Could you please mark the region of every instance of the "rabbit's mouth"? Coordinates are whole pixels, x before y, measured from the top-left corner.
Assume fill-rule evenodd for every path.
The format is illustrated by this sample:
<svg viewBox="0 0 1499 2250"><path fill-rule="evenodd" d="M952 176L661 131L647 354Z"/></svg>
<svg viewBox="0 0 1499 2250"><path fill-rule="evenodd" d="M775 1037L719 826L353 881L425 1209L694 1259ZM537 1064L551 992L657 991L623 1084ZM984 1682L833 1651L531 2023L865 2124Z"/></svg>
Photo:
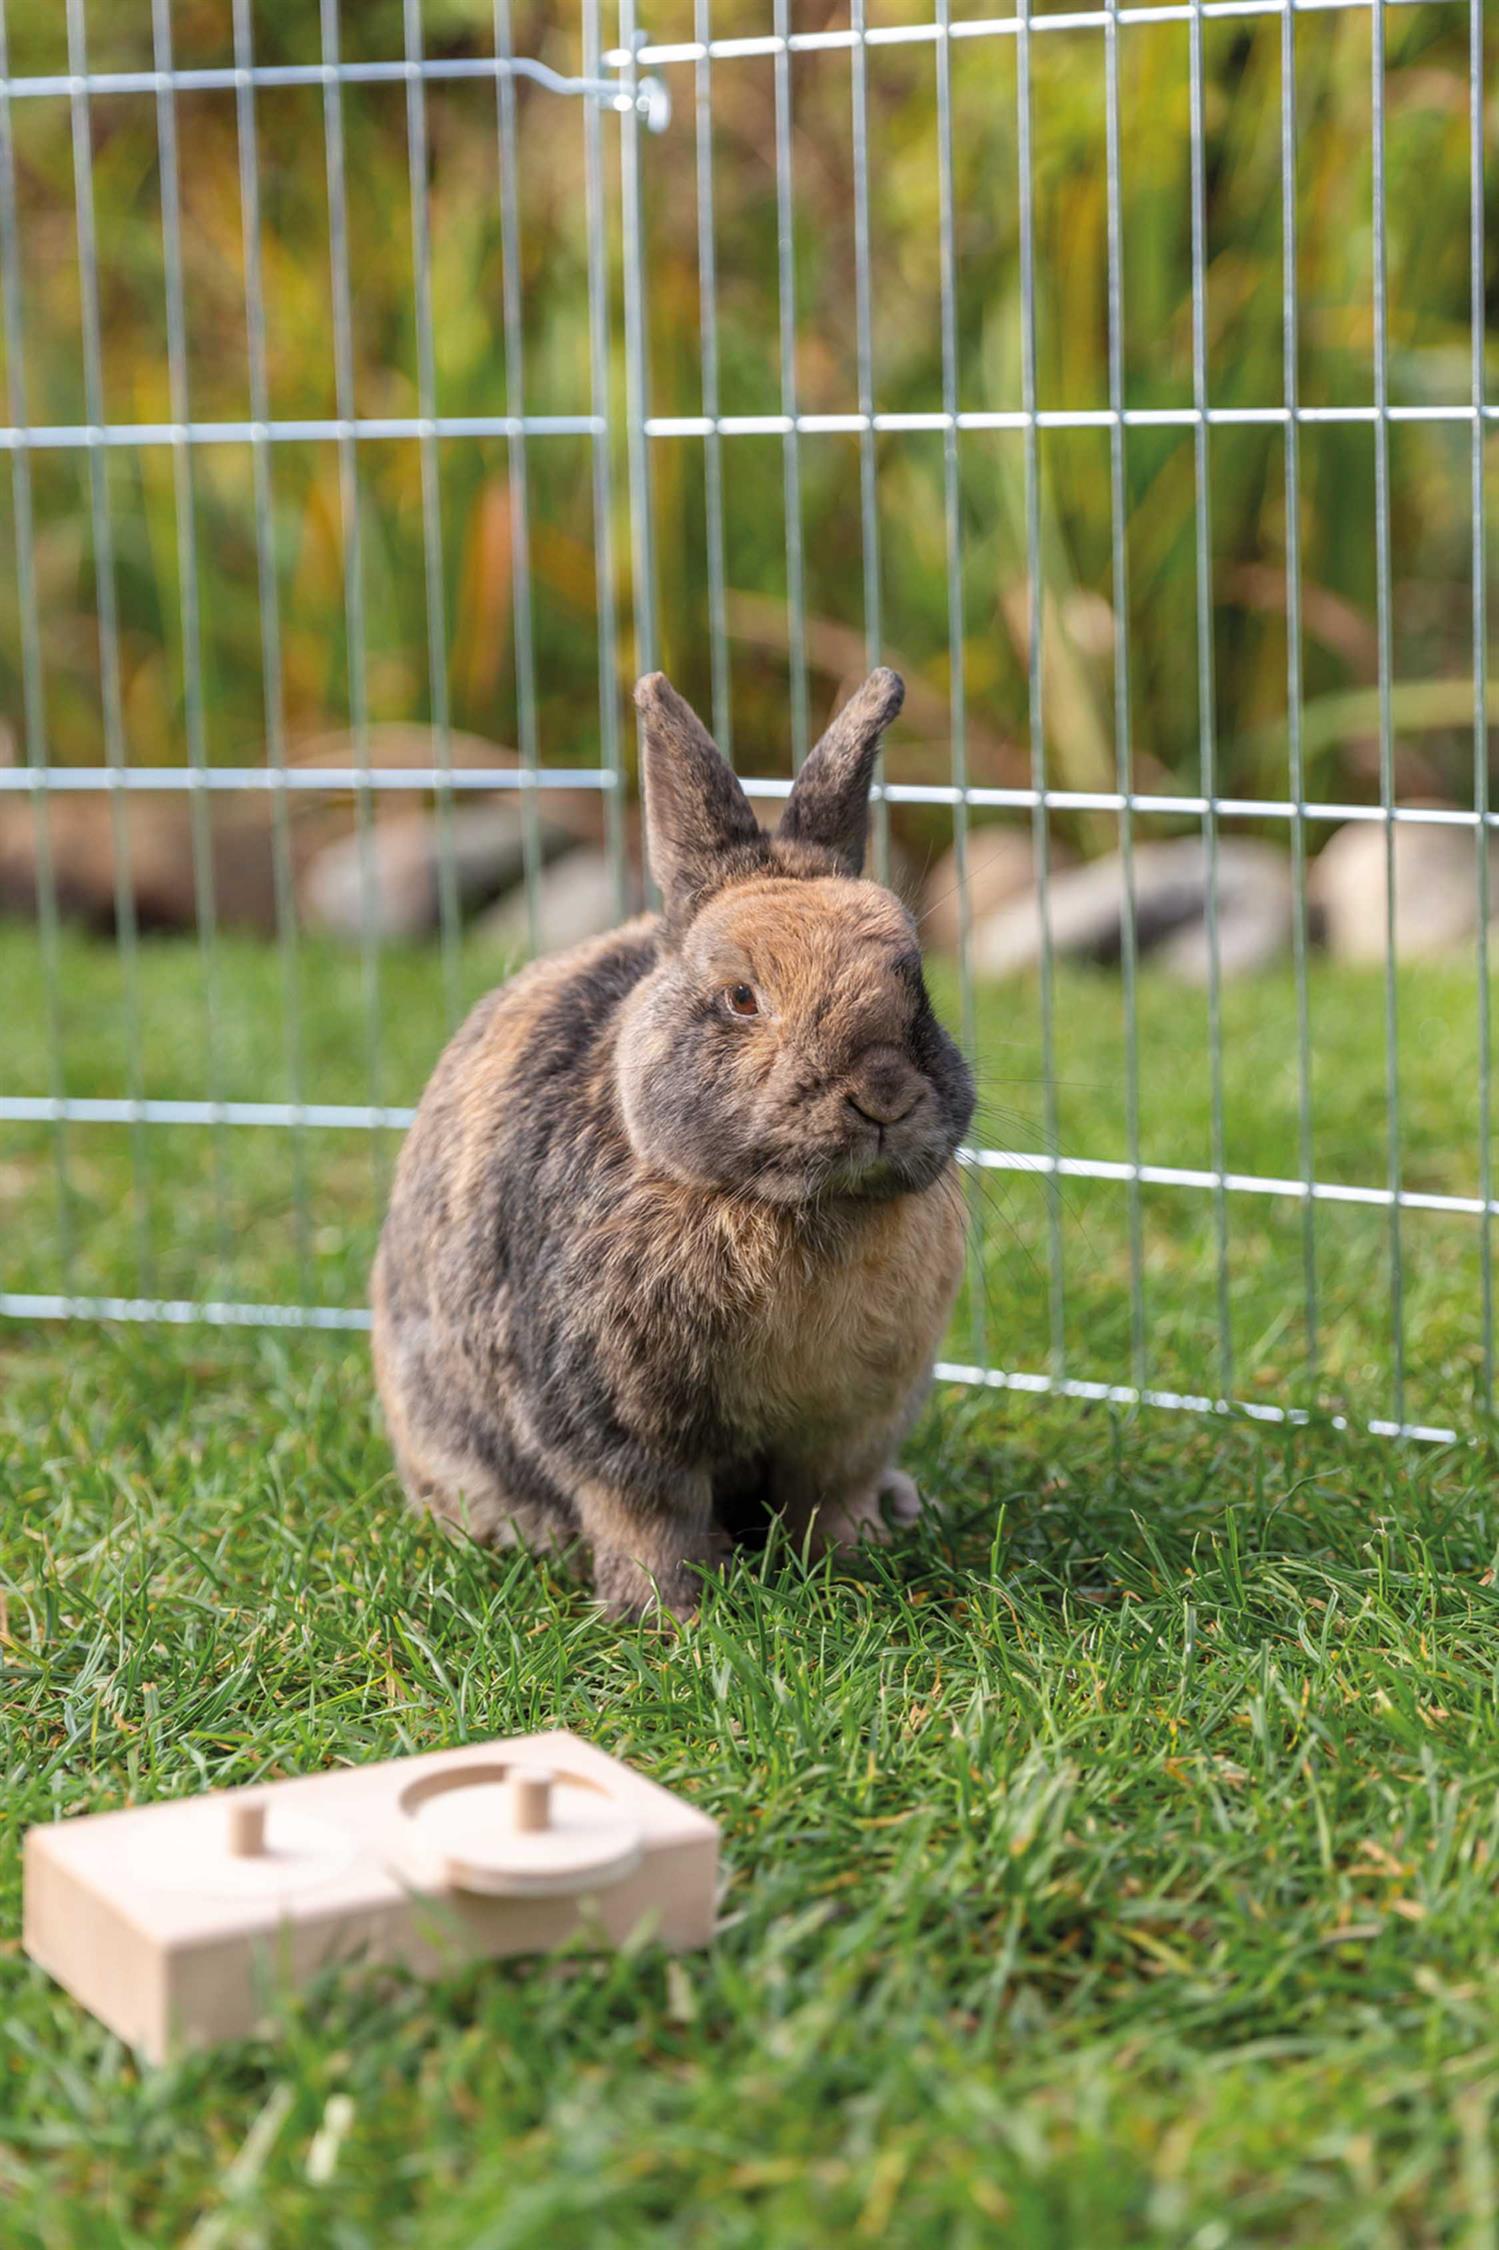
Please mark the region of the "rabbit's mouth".
<svg viewBox="0 0 1499 2250"><path fill-rule="evenodd" d="M884 1104L879 1115L855 1095L846 1096L843 1107L844 1140L834 1165L845 1193L863 1198L882 1199L920 1191L933 1183L951 1159L954 1145L943 1131L932 1089L923 1083L906 1096L898 1111Z"/></svg>
<svg viewBox="0 0 1499 2250"><path fill-rule="evenodd" d="M874 1152L845 1160L843 1193L862 1200L885 1200L918 1192L932 1184L949 1162L949 1151L924 1141L916 1148L898 1145L888 1127L881 1130Z"/></svg>
<svg viewBox="0 0 1499 2250"><path fill-rule="evenodd" d="M836 1144L816 1153L801 1152L761 1163L745 1184L750 1195L782 1205L824 1204L830 1201L884 1201L920 1192L934 1184L951 1161L952 1148L932 1130L906 1131L904 1119L892 1126L865 1119L856 1131L845 1132Z"/></svg>
<svg viewBox="0 0 1499 2250"><path fill-rule="evenodd" d="M898 1172L898 1130L904 1119L882 1119L869 1116L849 1097L846 1107L852 1114L850 1129L850 1143L845 1161L851 1182L858 1187Z"/></svg>

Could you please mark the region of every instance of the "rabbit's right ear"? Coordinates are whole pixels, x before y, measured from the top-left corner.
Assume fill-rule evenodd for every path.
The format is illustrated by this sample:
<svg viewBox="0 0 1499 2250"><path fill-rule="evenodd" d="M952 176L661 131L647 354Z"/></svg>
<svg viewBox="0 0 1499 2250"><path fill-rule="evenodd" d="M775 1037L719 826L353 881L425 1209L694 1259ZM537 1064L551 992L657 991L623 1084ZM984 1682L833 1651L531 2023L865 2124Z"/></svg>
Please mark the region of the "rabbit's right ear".
<svg viewBox="0 0 1499 2250"><path fill-rule="evenodd" d="M669 914L714 885L716 863L736 847L760 839L761 829L739 783L698 718L661 672L642 677L633 694L643 722L643 770L646 832L651 868Z"/></svg>

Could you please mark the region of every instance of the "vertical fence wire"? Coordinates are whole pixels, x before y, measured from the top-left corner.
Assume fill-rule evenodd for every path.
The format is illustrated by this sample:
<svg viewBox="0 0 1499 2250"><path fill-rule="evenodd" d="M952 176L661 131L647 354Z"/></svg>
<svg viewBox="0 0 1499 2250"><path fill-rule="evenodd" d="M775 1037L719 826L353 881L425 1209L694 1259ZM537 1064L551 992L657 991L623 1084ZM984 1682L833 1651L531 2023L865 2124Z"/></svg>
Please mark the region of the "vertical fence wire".
<svg viewBox="0 0 1499 2250"><path fill-rule="evenodd" d="M1291 824L1293 891L1293 969L1296 999L1298 1160L1304 1189L1301 1218L1306 1377L1309 1387L1316 1385L1320 1352L1313 1132L1309 976L1308 868L1303 720L1304 716L1301 521L1299 246L1297 183L1296 17L1289 7L1281 17L1281 136L1283 392L1286 411L1284 476L1286 586L1288 783L1294 809Z"/></svg>
<svg viewBox="0 0 1499 2250"><path fill-rule="evenodd" d="M459 953L460 930L448 675L448 642L439 443L434 425L437 410L425 82L419 69L424 49L421 0L404 0L409 201L412 242L420 431L418 443L426 600L429 704L439 778L435 793L438 848L438 899L443 991L448 1022L455 1024L461 1009Z"/></svg>
<svg viewBox="0 0 1499 2250"><path fill-rule="evenodd" d="M1016 26L1018 203L1021 316L1022 400L1024 416L1028 658L1028 709L1032 786L1038 796L1032 819L1040 936L1039 979L1045 1146L1053 1160L1061 1153L1055 1069L1054 955L1050 903L1050 830L1046 797L1049 781L1043 665L1045 594L1041 533L1041 465L1038 421L1030 0L1019 0ZM1066 1323L1061 1180L1054 1161L1047 1173L1048 1277L1051 1372L1055 1380L1065 1379Z"/></svg>
<svg viewBox="0 0 1499 2250"><path fill-rule="evenodd" d="M173 60L170 0L152 0L154 65L159 75L156 102L170 411L176 432L172 462L178 575L184 724L189 762L196 784L190 795L194 906L203 989L204 1080L208 1099L217 1111L224 1096L219 1034L223 1011L218 952L218 923L210 798L204 785L207 764L194 470L191 449L181 434L191 415L176 100L171 80ZM226 1129L220 1114L210 1132L219 1294L231 1295L231 1239L228 1218Z"/></svg>
<svg viewBox="0 0 1499 2250"><path fill-rule="evenodd" d="M793 769L799 771L809 748L809 706L806 645L805 581L798 412L795 215L791 136L792 129L789 0L774 0L774 30L779 43L774 57L775 155L780 361L780 413L790 424L782 439L789 667Z"/></svg>
<svg viewBox="0 0 1499 2250"><path fill-rule="evenodd" d="M94 444L87 449L105 756L112 780L109 792L116 943L121 967L126 1081L132 1102L143 1099L141 1017L137 924L124 778L128 764L121 687L117 585L106 454ZM101 316L89 93L82 81L87 71L85 0L67 0L67 52L73 84L70 95L75 206L86 415L91 426L100 428L106 420L103 381ZM138 1115L129 1126L134 1227L140 1291L149 1296L153 1286L150 1162L146 1130Z"/></svg>
<svg viewBox="0 0 1499 2250"><path fill-rule="evenodd" d="M1474 723L1474 785L1477 906L1476 956L1477 978L1479 1192L1483 1206L1479 1222L1482 1342L1481 1397L1486 1412L1492 1413L1494 1402L1494 1317L1492 1213L1490 958L1489 954L1490 858L1487 683L1487 521L1485 464L1485 299L1484 104L1485 74L1483 0L1470 0L1469 112L1470 217L1472 602Z"/></svg>
<svg viewBox="0 0 1499 2250"><path fill-rule="evenodd" d="M712 732L726 759L733 759L731 676L727 630L722 438L717 425L721 407L719 372L719 333L714 176L710 0L694 0L694 36L704 50L695 65L694 100L700 319L699 329L702 413L711 426L704 436L704 483Z"/></svg>
<svg viewBox="0 0 1499 2250"><path fill-rule="evenodd" d="M851 51L851 149L853 172L856 348L858 411L862 421L859 436L860 531L866 662L871 670L883 662L883 633L878 495L878 465L872 320L868 87L866 0L851 0L851 23L855 36ZM883 746L876 765L875 868L880 882L888 882L891 872L889 803L883 790L888 763Z"/></svg>
<svg viewBox="0 0 1499 2250"><path fill-rule="evenodd" d="M1110 413L1110 482L1116 782L1121 798L1119 829L1123 905L1121 951L1126 1147L1130 1176L1125 1188L1129 1249L1131 1368L1134 1387L1143 1391L1148 1379L1145 1319L1143 1217L1139 1169L1141 1161L1138 996L1138 918L1134 854L1134 766L1131 700L1124 353L1124 302L1118 0L1111 0L1105 29L1108 342Z"/></svg>
<svg viewBox="0 0 1499 2250"><path fill-rule="evenodd" d="M1397 798L1392 707L1392 608L1389 473L1389 370L1385 161L1385 0L1374 0L1371 18L1371 97L1375 455L1376 600L1380 803L1384 818L1386 901L1385 934L1385 1026L1392 1370L1392 1419L1398 1424L1405 1420L1404 1261L1401 1204L1402 1148L1397 957L1396 823L1392 818Z"/></svg>
<svg viewBox="0 0 1499 2250"><path fill-rule="evenodd" d="M615 607L616 594L613 537L613 473L610 447L611 413L607 245L601 113L597 104L589 100L583 106L590 380L590 410L596 424L590 441L598 651L600 746L602 764L611 781L604 800L605 844L613 875L616 908L622 917L629 907L624 828L623 782L618 714L618 664ZM600 0L583 0L583 67L586 77L601 76Z"/></svg>
<svg viewBox="0 0 1499 2250"><path fill-rule="evenodd" d="M236 80L236 113L245 293L253 488L266 755L276 783L271 796L273 879L283 990L288 1090L292 1105L300 1109L305 1100L301 965L293 880L284 719L284 690L272 482L267 427L270 417L261 244L261 224L251 0L234 0L233 27ZM311 1232L304 1123L292 1128L294 1228L300 1297L310 1294Z"/></svg>
<svg viewBox="0 0 1499 2250"><path fill-rule="evenodd" d="M506 68L497 76L497 115L502 255L502 310L505 356L506 411L516 426L509 440L509 489L512 556L512 598L518 743L522 771L531 784L522 791L522 849L528 947L533 956L540 948L539 893L541 862L540 818L535 782L539 764L535 650L532 592L528 453L523 424L526 400L523 283L517 160L517 110L514 75ZM494 0L494 35L497 58L508 65L513 55L509 0Z"/></svg>
<svg viewBox="0 0 1499 2250"><path fill-rule="evenodd" d="M36 860L36 898L46 1026L48 1087L53 1106L52 1149L58 1228L59 1271L65 1297L73 1296L75 1230L74 1197L65 1116L66 1082L62 1026L58 896L54 861L48 775L50 768L37 590L33 486L29 449L20 443L10 453L14 548L21 648L22 719ZM0 299L5 325L8 412L13 427L22 431L28 422L23 302L11 103L8 89L9 47L5 0L0 0Z"/></svg>
<svg viewBox="0 0 1499 2250"><path fill-rule="evenodd" d="M1248 1189L1295 1196L1301 1206L1308 1379L1316 1377L1318 1309L1307 883L1310 822L1332 809L1307 801L1298 296L1296 10L1280 9L1288 805L1294 920L1299 1177L1256 1181L1228 1174L1220 933L1204 0L1188 9L1196 650L1208 970L1212 1172L1145 1175L1212 1195L1215 1235L1220 1398L1233 1395L1228 1196ZM1067 1382L1061 1181L1123 1175L1130 1203L1131 1353L1138 1391L1147 1367L1134 827L1152 798L1135 795L1130 619L1119 0L1104 18L1116 809L1123 866L1126 1167L1060 1163L1052 973L1042 433L1036 327L1032 0L1015 17L1031 809L1041 943L1052 1381L1081 1395L1091 1386ZM129 1130L140 1315L151 1311L152 1149L144 1100L131 792L110 449L136 442L107 427L86 0L66 0L69 78L47 86L69 105L87 429L62 435L87 454L113 886L129 1098L113 1107ZM309 1294L303 967L298 957L272 445L303 427L272 422L250 0L232 0L250 420L215 433L249 443L277 935L284 986L289 1102L256 1105L291 1127L301 1294ZM230 1245L211 784L171 0L151 0L191 857L207 1016L206 1102L162 1105L211 1127L218 1245L227 1277ZM23 342L23 277L4 1L0 0L0 308L4 308L22 694L65 1302L73 1298L75 1216L68 1134L52 788ZM1383 824L1386 1184L1392 1369L1391 1425L1404 1427L1406 1393L1386 165L1387 0L1370 0L1379 812ZM338 450L370 1115L384 1109L378 917L372 911L381 777L370 763L364 552L338 0L320 0ZM1482 1396L1493 1403L1483 0L1469 0L1470 400L1479 1194L1414 1200L1474 1213L1481 1245ZM452 775L422 0L403 0L419 410L417 436L440 843L442 958L451 1011L458 986ZM969 768L950 0L935 0L942 415L894 417L897 427L940 428L963 1029L971 1042L976 1008L969 955ZM527 918L536 939L539 854L539 714L529 568L530 505L517 137L513 75L496 70L507 411ZM584 124L601 775L613 865L623 895L611 467L613 383L602 113L590 104ZM776 0L774 210L793 757L808 747L807 622L796 303L791 0ZM711 0L694 0L703 424L714 727L728 745L732 730L717 249L714 213ZM639 116L620 115L625 382L636 646L640 667L656 661L645 224ZM872 663L883 643L871 254L866 0L852 0L850 42L861 537L866 645ZM598 0L584 0L584 73L601 74ZM626 93L640 69L633 0L621 0ZM512 61L510 0L493 0L496 61ZM881 794L881 863L888 841L889 800Z"/></svg>
<svg viewBox="0 0 1499 2250"><path fill-rule="evenodd" d="M320 0L322 58L330 73L324 83L324 132L332 293L335 403L341 430L337 443L348 703L354 757L354 808L360 906L361 979L365 1027L367 1100L374 1109L385 1105L376 818L369 730L361 483L352 422L357 411L342 87L337 73L340 54L339 0ZM374 1194L377 1206L383 1205L387 1172L384 1135L371 1135Z"/></svg>
<svg viewBox="0 0 1499 2250"><path fill-rule="evenodd" d="M1223 1038L1219 936L1219 847L1214 592L1207 343L1206 206L1202 0L1193 0L1189 26L1189 122L1191 174L1192 359L1193 363L1197 656L1201 790L1207 806L1203 822L1206 860L1206 935L1212 1165L1216 1257L1219 1387L1225 1400L1233 1394L1233 1373L1223 1083Z"/></svg>
<svg viewBox="0 0 1499 2250"><path fill-rule="evenodd" d="M949 0L937 0L936 95L939 189L939 281L943 419L943 474L951 775L953 788L954 870L956 878L961 1031L966 1052L977 1055L977 1029L971 953L971 905L969 895L969 783L965 683L964 576L958 418L957 288L954 201ZM982 1363L987 1353L982 1215L984 1182L970 1170L968 1247L970 1314L976 1358Z"/></svg>
<svg viewBox="0 0 1499 2250"><path fill-rule="evenodd" d="M631 105L621 118L620 159L623 280L622 295L626 372L626 410L632 557L632 600L635 630L635 670L649 673L657 664L657 639L652 478L646 424L649 413L649 374L646 329L644 236L640 168L640 119L635 105L639 89L638 38L634 0L619 0L620 46L626 58L623 83Z"/></svg>

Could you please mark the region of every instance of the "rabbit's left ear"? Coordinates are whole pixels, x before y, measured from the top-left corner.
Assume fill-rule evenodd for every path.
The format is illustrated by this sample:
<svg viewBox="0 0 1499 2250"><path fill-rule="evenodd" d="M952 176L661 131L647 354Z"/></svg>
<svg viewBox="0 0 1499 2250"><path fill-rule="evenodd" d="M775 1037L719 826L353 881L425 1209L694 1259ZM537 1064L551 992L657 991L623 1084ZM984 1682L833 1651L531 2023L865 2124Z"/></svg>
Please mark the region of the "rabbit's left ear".
<svg viewBox="0 0 1499 2250"><path fill-rule="evenodd" d="M808 757L790 793L777 833L782 837L823 847L837 862L841 873L857 877L863 869L868 819L868 802L874 764L882 735L902 707L905 692L902 678L890 669L876 669L836 715Z"/></svg>
<svg viewBox="0 0 1499 2250"><path fill-rule="evenodd" d="M714 882L716 863L738 846L759 840L761 831L740 783L694 712L661 672L640 679L634 697L642 718L645 816L650 864L669 914L688 905Z"/></svg>

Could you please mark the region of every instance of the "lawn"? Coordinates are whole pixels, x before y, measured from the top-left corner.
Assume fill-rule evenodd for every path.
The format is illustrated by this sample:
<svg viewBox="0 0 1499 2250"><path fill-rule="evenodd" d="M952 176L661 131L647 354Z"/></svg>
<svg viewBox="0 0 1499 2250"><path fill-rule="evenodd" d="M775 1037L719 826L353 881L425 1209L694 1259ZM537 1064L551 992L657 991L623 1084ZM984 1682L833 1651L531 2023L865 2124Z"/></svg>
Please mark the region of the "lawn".
<svg viewBox="0 0 1499 2250"><path fill-rule="evenodd" d="M1140 1352L1132 1321L1130 1192L1123 1182L989 1170L972 1177L982 1242L950 1344L956 1361L1343 1411L1358 1419L1389 1417L1395 1400L1388 1213L1374 1204L1320 1201L1314 1216L1314 1318L1308 1329L1303 1205L1288 1195L1234 1194L1223 1211L1229 1280L1223 1321L1214 1199L1201 1188L1150 1184L1140 1191ZM445 968L433 949L389 949L374 962L303 938L291 984L274 948L224 938L209 978L192 942L146 941L132 986L111 949L69 938L60 950L56 1072L34 936L0 925L0 991L12 996L0 1042L0 1094L200 1102L412 1105L456 1011L505 973L504 956L469 944ZM310 1126L69 1124L0 1123L0 1291L361 1307L396 1134L335 1122ZM982 1098L972 1137L982 1147L1118 1163L1129 1157L1126 1026L1117 976L1076 971L1058 977L1052 1036L1056 1115L1047 1116L1040 998L1034 982L978 990L970 1028ZM1404 1187L1423 1194L1475 1197L1481 1185L1478 1016L1471 965L1412 967L1400 979L1398 1079ZM1480 1225L1472 1215L1409 1208L1402 1214L1405 1421L1464 1428L1484 1394ZM1318 964L1308 983L1308 1070L1315 1176L1336 1185L1382 1189L1388 1178L1383 976ZM1297 995L1290 970L1225 989L1222 1012L1222 1158L1229 1173L1283 1181L1301 1172ZM1149 973L1139 987L1139 1150L1147 1165L1203 1171L1214 1164L1213 1106L1206 996ZM950 1022L963 1018L955 975L939 965L935 985Z"/></svg>
<svg viewBox="0 0 1499 2250"><path fill-rule="evenodd" d="M600 2241L1289 2244L1488 2243L1499 2223L1496 2165L1499 1519L1491 1444L1473 1410L1479 1338L1471 1240L1446 1264L1412 1225L1405 1306L1412 1398L1481 1432L1453 1448L940 1390L910 1455L937 1512L889 1553L812 1571L783 1549L741 1562L679 1639L605 1626L566 1569L451 1546L398 1505L358 1336L8 1323L0 1332L0 1640L6 1817L0 1829L0 2239L30 2245L520 2245ZM19 1955L19 1831L31 1819L552 1724L574 1725L694 1797L726 1830L721 1936L708 1956L505 1965L420 1990L343 1977L303 1997L263 2041L144 2073ZM308 1133L307 1290L301 1288L288 1135L226 1128L218 1206L212 1132L166 1126L146 1136L147 1274L158 1288L357 1305L376 1188L370 1133ZM1435 971L1402 986L1408 1181L1462 1194L1476 1177L1471 978ZM1319 974L1312 990L1319 1164L1325 1177L1380 1182L1384 1156L1378 985ZM1276 980L1228 996L1224 1110L1230 1163L1267 1174L1295 1168L1294 994ZM1300 1211L1260 1197L1232 1211L1234 1345L1242 1387L1288 1398L1300 1380ZM1217 1349L1211 1197L1163 1189L1145 1213L1151 1379L1211 1366ZM1121 1190L1067 1183L1063 1334L1073 1372L1126 1374L1130 1323ZM1377 1412L1388 1371L1382 1213L1342 1237L1319 1213L1323 1388ZM1142 991L1142 1139L1152 1162L1203 1163L1210 1117L1198 1002L1153 982ZM1123 1153L1118 987L1094 977L1059 991L1060 1144L1104 1159ZM73 1287L131 1289L140 1277L127 1130L87 1126L68 1132ZM1046 1184L1022 1181L986 1235L982 1295L996 1357L1046 1364ZM205 1070L195 956L164 944L142 960L141 1087L153 1097L201 1096ZM0 1152L5 1289L57 1288L60 1274L51 1134L19 1126ZM263 955L226 949L221 1090L260 1101L284 1094L278 971ZM323 1101L368 1097L357 969L330 957L305 964L307 1091ZM70 1094L115 1094L127 1060L119 989L107 956L69 948L65 1026ZM1008 1145L1041 1146L1035 993L980 995L980 1051L992 1100L1017 1113ZM408 1100L442 1028L436 970L415 955L384 964L384 1099ZM23 940L0 949L16 1008L2 1065L7 1092L48 1084Z"/></svg>

